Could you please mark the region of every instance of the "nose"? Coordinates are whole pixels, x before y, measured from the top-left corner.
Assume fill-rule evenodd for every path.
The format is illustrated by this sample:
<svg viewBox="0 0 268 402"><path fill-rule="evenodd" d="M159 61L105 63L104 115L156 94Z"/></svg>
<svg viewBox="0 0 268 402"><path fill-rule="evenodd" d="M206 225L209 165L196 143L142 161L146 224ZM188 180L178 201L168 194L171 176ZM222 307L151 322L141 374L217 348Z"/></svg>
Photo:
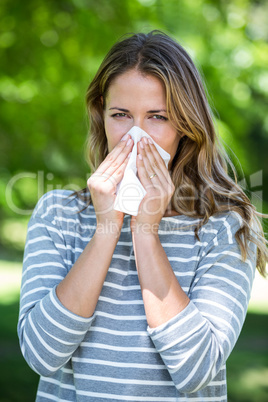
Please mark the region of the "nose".
<svg viewBox="0 0 268 402"><path fill-rule="evenodd" d="M146 131L146 129L143 119L138 117L134 117L136 118L133 118L133 126L137 126L138 127L145 131Z"/></svg>

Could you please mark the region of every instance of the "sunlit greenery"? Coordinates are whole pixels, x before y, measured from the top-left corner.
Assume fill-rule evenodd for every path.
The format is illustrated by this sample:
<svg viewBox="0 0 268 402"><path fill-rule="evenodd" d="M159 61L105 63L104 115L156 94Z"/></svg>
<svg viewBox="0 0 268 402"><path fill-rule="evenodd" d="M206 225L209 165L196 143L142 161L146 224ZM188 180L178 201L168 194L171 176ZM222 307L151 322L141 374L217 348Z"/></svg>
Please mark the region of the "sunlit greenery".
<svg viewBox="0 0 268 402"><path fill-rule="evenodd" d="M21 273L22 269L21 267L21 263L15 263L8 261L0 261L0 304L7 305L11 304L17 301L19 297L21 278Z"/></svg>
<svg viewBox="0 0 268 402"><path fill-rule="evenodd" d="M266 155L268 147L268 118L267 109L268 87L268 1L232 0L135 0L0 0L0 7L0 240L1 263L0 268L0 309L6 307L8 322L1 328L3 344L15 352L5 359L8 368L17 365L20 376L26 369L17 349L12 346L16 340L15 329L20 268L28 219L34 206L43 193L55 188L67 188L78 189L84 187L90 172L84 157L85 153L84 144L88 128L84 98L88 84L95 73L103 57L113 43L126 33L159 29L169 34L180 42L191 54L204 77L219 133L238 171L240 182L260 211L268 213L268 167ZM267 343L262 352L256 351L257 361L255 368L248 365L252 355L245 355L243 348L234 355L229 377L230 391L230 401L264 402L267 398L267 353ZM0 402L30 400L27 391L28 382L20 382L25 392L13 388L11 396L0 396ZM28 373L29 384L36 384L35 376ZM260 306L255 304L249 312L260 312ZM250 322L256 329L260 327L257 319ZM0 376L8 383L6 370ZM11 331L13 340L10 344L5 337L10 337ZM266 306L261 311L267 313Z"/></svg>
<svg viewBox="0 0 268 402"><path fill-rule="evenodd" d="M57 1L31 0L24 2L17 0L0 0L0 99L1 137L0 158L1 162L0 179L2 218L16 215L29 214L41 193L56 187L71 186L78 188L83 185L90 172L84 160L84 143L87 131L87 121L84 102L86 88L104 55L115 41L125 33L158 29L165 31L181 42L191 54L204 75L218 124L218 129L239 171L241 180L244 171L246 179L243 183L250 192L263 191L264 200L268 200L267 188L268 166L265 162L268 142L268 119L266 111L268 88L267 2L242 0L223 1L151 0L65 0ZM255 183L250 176L259 171L263 171L263 178ZM8 200L5 195L5 186L13 179ZM19 174L20 178L14 181L14 176ZM264 210L265 204L259 205Z"/></svg>

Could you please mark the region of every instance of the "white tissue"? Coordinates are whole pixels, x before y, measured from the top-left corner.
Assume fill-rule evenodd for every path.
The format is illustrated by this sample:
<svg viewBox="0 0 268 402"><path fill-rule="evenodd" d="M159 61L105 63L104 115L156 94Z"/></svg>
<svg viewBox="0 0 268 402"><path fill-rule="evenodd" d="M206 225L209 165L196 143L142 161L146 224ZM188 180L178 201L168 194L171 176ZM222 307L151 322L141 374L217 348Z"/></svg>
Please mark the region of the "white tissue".
<svg viewBox="0 0 268 402"><path fill-rule="evenodd" d="M168 163L170 159L170 155L153 140L147 133L137 126L133 126L127 134L131 136L134 141L134 143L131 155L127 164L123 178L117 186L116 193L117 195L114 204L114 209L125 213L131 215L137 216L140 203L146 194L146 190L145 190L137 176L136 157L137 159L137 144L139 140L143 137L151 138L159 153L163 159L168 169Z"/></svg>

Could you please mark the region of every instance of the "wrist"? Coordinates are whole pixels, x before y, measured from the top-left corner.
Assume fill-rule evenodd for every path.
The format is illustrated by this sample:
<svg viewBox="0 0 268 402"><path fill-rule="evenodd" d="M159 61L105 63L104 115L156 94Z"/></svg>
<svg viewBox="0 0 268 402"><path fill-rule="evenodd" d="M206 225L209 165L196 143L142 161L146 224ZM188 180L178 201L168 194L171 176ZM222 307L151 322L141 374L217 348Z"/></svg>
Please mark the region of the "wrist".
<svg viewBox="0 0 268 402"><path fill-rule="evenodd" d="M112 237L116 238L120 237L121 230L122 228L122 224L117 222L106 220L108 221L102 222L97 222L95 233L95 235L103 237Z"/></svg>
<svg viewBox="0 0 268 402"><path fill-rule="evenodd" d="M158 233L159 225L158 223L151 224L147 223L135 223L135 224L131 226L131 231L133 236L146 237L150 236L151 237L158 237Z"/></svg>

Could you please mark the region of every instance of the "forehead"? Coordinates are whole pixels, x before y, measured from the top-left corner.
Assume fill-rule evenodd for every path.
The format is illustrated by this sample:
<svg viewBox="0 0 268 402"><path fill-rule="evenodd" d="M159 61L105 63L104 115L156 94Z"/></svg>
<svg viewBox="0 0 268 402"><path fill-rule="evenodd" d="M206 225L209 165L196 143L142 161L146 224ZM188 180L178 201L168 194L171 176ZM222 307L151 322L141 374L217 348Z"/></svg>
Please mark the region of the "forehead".
<svg viewBox="0 0 268 402"><path fill-rule="evenodd" d="M115 98L120 99L132 98L133 101L136 98L149 99L155 98L155 101L161 102L165 102L165 89L164 85L161 80L152 75L146 75L136 70L130 70L116 77L111 83L108 89L107 96L107 101L110 101Z"/></svg>

